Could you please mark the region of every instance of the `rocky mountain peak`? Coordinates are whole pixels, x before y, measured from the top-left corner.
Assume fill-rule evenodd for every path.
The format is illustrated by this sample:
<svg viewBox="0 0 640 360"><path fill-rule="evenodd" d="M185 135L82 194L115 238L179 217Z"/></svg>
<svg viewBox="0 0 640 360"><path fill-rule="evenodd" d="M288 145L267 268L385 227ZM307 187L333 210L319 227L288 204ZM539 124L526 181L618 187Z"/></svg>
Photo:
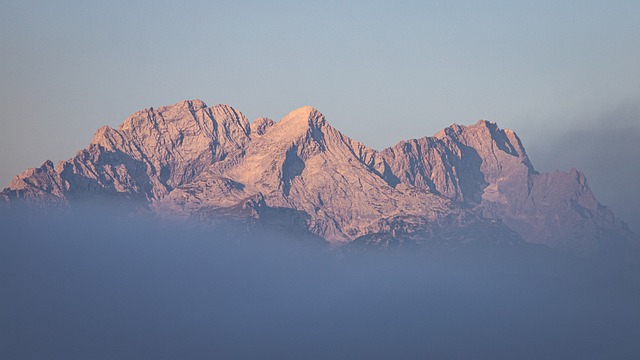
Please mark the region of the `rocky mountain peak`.
<svg viewBox="0 0 640 360"><path fill-rule="evenodd" d="M207 104L203 101L198 99L194 99L192 100L184 100L180 102L179 102L175 105L178 106L185 108L190 109L195 111L196 110L202 109L207 107Z"/></svg>
<svg viewBox="0 0 640 360"><path fill-rule="evenodd" d="M324 115L311 106L303 106L289 113L278 122L279 127L285 127L292 130L300 128L317 127L324 125L326 121Z"/></svg>
<svg viewBox="0 0 640 360"><path fill-rule="evenodd" d="M88 146L71 159L60 162L56 170L50 160L17 176L0 195L3 206L55 206L69 208L86 199L115 200L131 205L132 210L143 208L159 215L205 220L222 216L235 221L276 221L281 228L303 229L334 243L352 242L360 239L365 242L393 243L392 239L435 239L467 236L466 228L480 230L488 237L515 236L532 243L540 243L586 255L593 253L606 243L600 234L613 234L624 242L630 237L610 211L595 199L583 174L577 171L538 174L534 169L518 136L511 130L499 128L496 123L483 120L469 126L454 124L431 136L403 141L379 152L346 136L328 124L323 114L309 105L291 112L278 122L259 117L251 125L242 113L227 105L208 106L200 100L188 100L173 105L137 111L116 128L101 126Z"/></svg>
<svg viewBox="0 0 640 360"><path fill-rule="evenodd" d="M456 137L467 127L465 126L454 123L448 127L445 128L433 135L433 138L440 139L451 138Z"/></svg>
<svg viewBox="0 0 640 360"><path fill-rule="evenodd" d="M296 151L303 159L314 153L325 150L327 140L333 133L337 131L328 125L322 113L310 106L304 106L289 113L280 120L271 126L258 138L254 139L255 141L248 150L248 154L252 154L252 149L260 149L261 152L270 149L274 154L274 158L277 158L276 154L283 154L289 151ZM257 123L255 129L260 128Z"/></svg>
<svg viewBox="0 0 640 360"><path fill-rule="evenodd" d="M253 134L260 135L264 135L264 134L268 129L269 128L275 124L275 122L271 119L263 117L259 117L252 123L251 124L251 133Z"/></svg>
<svg viewBox="0 0 640 360"><path fill-rule="evenodd" d="M2 193L5 200L11 202L25 205L30 207L42 209L50 207L55 208L68 206L68 202L64 195L67 189L67 184L54 169L54 165L51 160L47 160L39 168L31 168L14 177L7 187Z"/></svg>

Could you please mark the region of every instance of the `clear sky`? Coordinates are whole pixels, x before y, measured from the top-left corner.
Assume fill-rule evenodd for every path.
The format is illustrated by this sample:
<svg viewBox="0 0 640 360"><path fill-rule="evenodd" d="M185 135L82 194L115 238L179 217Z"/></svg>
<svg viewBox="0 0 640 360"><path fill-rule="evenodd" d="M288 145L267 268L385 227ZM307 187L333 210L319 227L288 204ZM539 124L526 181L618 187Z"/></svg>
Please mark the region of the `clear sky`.
<svg viewBox="0 0 640 360"><path fill-rule="evenodd" d="M380 150L403 139L431 135L451 123L472 123L484 117L519 133L535 165L542 170L564 169L573 166L584 169L599 198L629 219L640 212L638 205L629 205L629 193L640 203L635 179L640 173L640 47L640 1L341 1L99 1L0 1L0 188L6 185L14 174L50 159L56 162L70 157L87 145L96 129L103 125L116 126L135 110L171 104L184 99L200 98L210 105L226 102L251 118L266 116L277 120L292 109L310 104L322 111L333 126L352 137Z"/></svg>

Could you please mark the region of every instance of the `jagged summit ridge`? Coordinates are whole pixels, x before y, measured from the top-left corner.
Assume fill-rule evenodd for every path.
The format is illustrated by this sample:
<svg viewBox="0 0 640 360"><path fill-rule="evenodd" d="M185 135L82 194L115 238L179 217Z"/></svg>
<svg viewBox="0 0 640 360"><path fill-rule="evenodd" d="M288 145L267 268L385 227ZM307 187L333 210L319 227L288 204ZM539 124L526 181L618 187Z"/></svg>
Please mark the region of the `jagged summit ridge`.
<svg viewBox="0 0 640 360"><path fill-rule="evenodd" d="M259 136L264 135L265 132L276 123L271 119L263 117L259 117L253 123L252 122L250 127L251 131L251 134L255 136Z"/></svg>
<svg viewBox="0 0 640 360"><path fill-rule="evenodd" d="M599 204L589 189L583 174L575 171L541 174L536 171L517 135L484 119L470 126L453 124L432 136L403 141L379 152L344 135L329 124L322 113L309 105L298 108L276 122L267 118L258 118L251 124L242 113L227 105L208 106L201 100L190 100L167 106L146 109L132 114L118 128L100 127L88 146L71 159L60 162L56 168L49 162L16 176L0 196L6 206L58 207L73 208L76 203L94 199L115 200L129 205L131 211L141 211L188 220L211 221L230 214L249 222L274 221L284 228L304 230L335 243L361 242L387 244L390 239L435 240L445 238L466 238L468 233L451 229L472 229L476 232L539 243L583 254L593 253L602 246L602 232L615 233L618 238L629 238L609 209Z"/></svg>

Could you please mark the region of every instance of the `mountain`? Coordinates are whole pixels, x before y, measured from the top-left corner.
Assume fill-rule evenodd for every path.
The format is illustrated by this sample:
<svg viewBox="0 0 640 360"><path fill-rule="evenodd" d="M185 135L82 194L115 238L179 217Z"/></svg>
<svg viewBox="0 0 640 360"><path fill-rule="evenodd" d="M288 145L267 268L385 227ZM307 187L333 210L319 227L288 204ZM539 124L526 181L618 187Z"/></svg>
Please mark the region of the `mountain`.
<svg viewBox="0 0 640 360"><path fill-rule="evenodd" d="M51 161L16 176L0 194L0 199L6 208L25 208L49 211L68 210L94 200L117 203L131 213L146 213L186 221L216 223L233 220L245 224L262 223L287 231L306 232L323 238L332 243L386 247L395 244L451 244L472 241L542 244L586 256L609 249L637 243L637 239L611 211L596 200L583 174L578 171L543 173L536 171L517 135L511 130L501 129L494 123L482 120L471 126L451 125L433 136L404 141L379 152L344 135L330 125L319 111L308 105L293 111L277 122L262 117L250 123L242 113L226 105L208 106L199 99L136 112L116 129L106 126L98 129L91 143L72 158L54 165Z"/></svg>

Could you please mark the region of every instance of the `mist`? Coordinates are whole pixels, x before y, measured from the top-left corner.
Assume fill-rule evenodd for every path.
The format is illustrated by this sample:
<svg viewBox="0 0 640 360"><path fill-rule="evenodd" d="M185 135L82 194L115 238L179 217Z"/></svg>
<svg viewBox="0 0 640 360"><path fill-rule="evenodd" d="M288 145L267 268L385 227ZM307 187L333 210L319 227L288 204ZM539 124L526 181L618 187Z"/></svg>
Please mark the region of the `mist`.
<svg viewBox="0 0 640 360"><path fill-rule="evenodd" d="M133 359L276 358L280 359L373 358L571 359L634 358L640 350L640 311L637 306L640 294L636 267L578 258L537 246L476 247L472 245L439 251L398 248L385 251L347 248L333 249L316 239L287 236L263 229L248 231L237 226L205 228L139 217L130 219L113 212L95 212L85 209L70 216L25 216L14 213L0 215L0 357L8 359Z"/></svg>

